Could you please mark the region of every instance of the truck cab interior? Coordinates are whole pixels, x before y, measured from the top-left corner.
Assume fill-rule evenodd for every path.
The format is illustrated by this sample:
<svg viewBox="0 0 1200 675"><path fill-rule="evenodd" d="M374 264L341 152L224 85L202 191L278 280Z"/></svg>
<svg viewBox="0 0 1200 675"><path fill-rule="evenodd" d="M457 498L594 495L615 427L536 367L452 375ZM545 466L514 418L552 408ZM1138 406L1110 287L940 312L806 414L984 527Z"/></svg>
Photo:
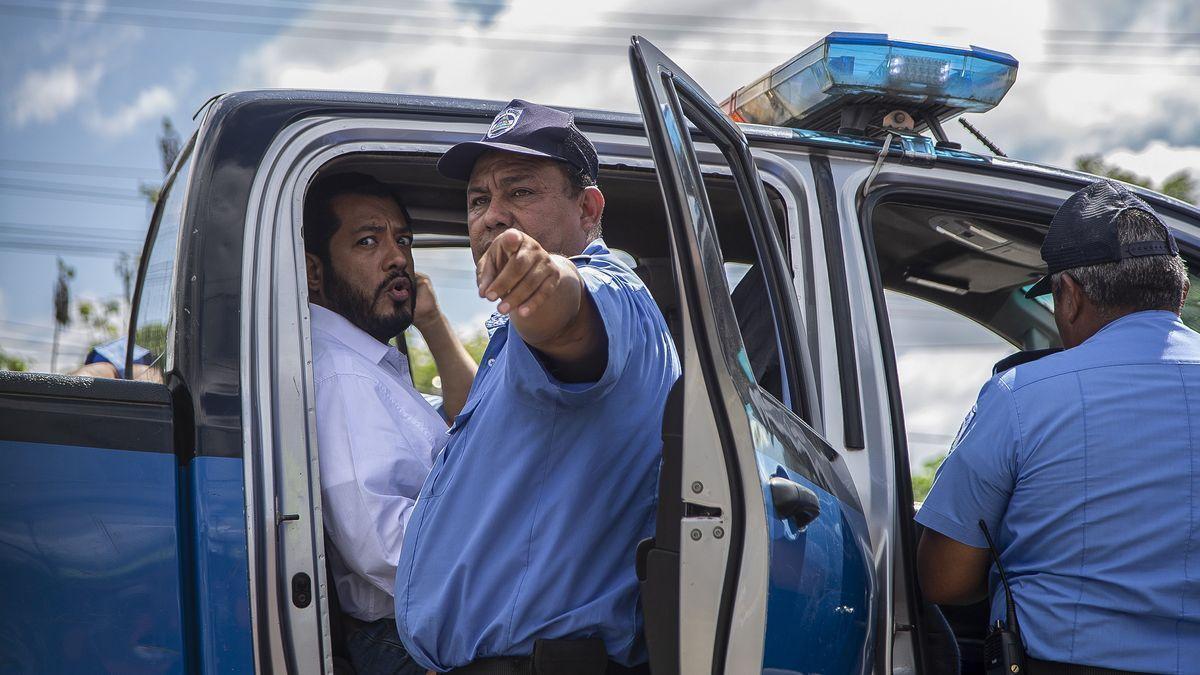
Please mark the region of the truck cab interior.
<svg viewBox="0 0 1200 675"><path fill-rule="evenodd" d="M598 182L607 199L602 228L606 244L627 258L659 306L678 347L682 348L681 320L676 286L670 258L667 221L660 187L652 171L628 167L602 166ZM450 248L469 249L466 220L465 185L439 175L435 156L356 153L338 158L321 167L319 177L350 171L368 174L395 190L408 212L415 235L414 256L417 270L421 270L422 251ZM754 244L748 233L749 226L732 178L712 173L706 180L718 228L732 299L743 336L758 334L762 316L764 286L757 268ZM782 401L780 369L773 333L763 340L746 339L746 348L760 386ZM341 675L353 673L345 646L347 627L340 614L331 572L327 569L331 603L331 633L336 671ZM681 415L672 415L669 402L663 430L664 439L681 438ZM785 206L779 194L768 190L777 225L786 227ZM677 617L647 605L647 624L654 624L651 613L663 624L674 624ZM464 285L473 285L473 267L456 270ZM659 519L679 518L678 508L662 507ZM679 448L664 441L664 464L672 460L668 456ZM677 485L674 499L660 499L660 504L680 504ZM660 496L671 490L670 486L660 485ZM673 627L660 626L660 632L672 633ZM671 396L681 408L681 396ZM434 277L435 293L440 290Z"/></svg>
<svg viewBox="0 0 1200 675"><path fill-rule="evenodd" d="M976 323L1016 350L1038 350L1061 346L1053 316L1051 298L1026 299L1023 292L1046 272L1039 251L1053 212L1012 205L1008 208L957 203L954 199L899 195L895 199L882 199L864 222L873 249L878 282L893 301L899 293L935 306L950 320ZM965 606L925 606L926 665L936 672L983 673L983 640L987 632L988 602ZM1196 262L1190 261L1192 291L1185 306L1184 320L1194 328L1200 324L1200 294L1197 290ZM979 358L973 363L978 372L956 373L958 377L975 379L980 385L992 375L993 358ZM911 385L901 391L906 407L911 401L936 398L936 392L914 390L926 378L906 378ZM910 530L914 547L923 529L913 521ZM897 469L911 465L907 458L897 457ZM974 400L954 402L965 411ZM951 668L956 651L959 658L959 671ZM890 322L894 334L898 329L895 315ZM943 430L951 439L957 427ZM914 430L906 424L910 437Z"/></svg>

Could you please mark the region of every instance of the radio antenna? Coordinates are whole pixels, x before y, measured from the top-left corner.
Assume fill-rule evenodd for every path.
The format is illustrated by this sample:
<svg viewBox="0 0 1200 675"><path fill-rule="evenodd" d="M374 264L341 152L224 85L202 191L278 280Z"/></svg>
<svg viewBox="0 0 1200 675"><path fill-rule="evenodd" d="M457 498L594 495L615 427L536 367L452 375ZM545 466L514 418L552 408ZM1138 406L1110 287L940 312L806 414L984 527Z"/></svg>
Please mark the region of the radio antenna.
<svg viewBox="0 0 1200 675"><path fill-rule="evenodd" d="M995 155L1002 157L1008 156L997 146L992 142L980 131L962 117L958 117L958 122L965 128L991 152Z"/></svg>

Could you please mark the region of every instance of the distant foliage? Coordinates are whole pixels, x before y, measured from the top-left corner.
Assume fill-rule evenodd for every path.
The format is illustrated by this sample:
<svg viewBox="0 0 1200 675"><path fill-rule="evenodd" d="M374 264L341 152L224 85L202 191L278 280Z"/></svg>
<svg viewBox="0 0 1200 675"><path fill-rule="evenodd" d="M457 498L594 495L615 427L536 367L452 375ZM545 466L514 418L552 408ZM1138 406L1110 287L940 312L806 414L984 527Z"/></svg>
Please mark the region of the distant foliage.
<svg viewBox="0 0 1200 675"><path fill-rule="evenodd" d="M441 391L440 386L434 386L441 381L434 381L438 373L433 357L424 343L416 340L410 340L408 344L408 356L410 368L416 389L422 393L440 395ZM488 341L487 333L479 332L463 340L463 344L466 350L475 361L479 363L486 348Z"/></svg>
<svg viewBox="0 0 1200 675"><path fill-rule="evenodd" d="M921 469L911 475L913 498L915 502L923 502L926 498L932 486L937 470L947 455L941 455L928 458L922 463Z"/></svg>
<svg viewBox="0 0 1200 675"><path fill-rule="evenodd" d="M1110 163L1105 162L1100 154L1091 154L1078 157L1075 161L1075 166L1078 170L1151 189L1192 204L1200 204L1200 184L1190 170L1184 169L1171 174L1159 185L1155 185L1151 179L1141 176Z"/></svg>
<svg viewBox="0 0 1200 675"><path fill-rule="evenodd" d="M143 347L150 351L152 361L156 361L168 350L167 339L167 325L163 323L152 322L139 325L137 329L135 342L137 346Z"/></svg>
<svg viewBox="0 0 1200 675"><path fill-rule="evenodd" d="M28 370L28 363L19 357L9 354L0 347L0 371L10 371L23 372Z"/></svg>
<svg viewBox="0 0 1200 675"><path fill-rule="evenodd" d="M1195 330L1200 331L1200 269L1189 270L1190 288L1181 312L1182 318L1185 324Z"/></svg>

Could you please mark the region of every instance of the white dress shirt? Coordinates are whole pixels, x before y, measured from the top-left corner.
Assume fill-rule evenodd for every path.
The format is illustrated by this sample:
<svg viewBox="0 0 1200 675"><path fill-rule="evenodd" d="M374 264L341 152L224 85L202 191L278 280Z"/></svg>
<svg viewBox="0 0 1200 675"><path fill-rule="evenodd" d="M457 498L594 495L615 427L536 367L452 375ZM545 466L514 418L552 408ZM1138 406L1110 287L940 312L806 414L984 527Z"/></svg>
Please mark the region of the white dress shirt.
<svg viewBox="0 0 1200 675"><path fill-rule="evenodd" d="M405 528L422 485L446 439L446 423L412 385L407 358L396 349L371 337L344 317L320 306L310 304L319 463L325 529L336 550L328 552L342 610L365 622L393 616L394 577Z"/></svg>

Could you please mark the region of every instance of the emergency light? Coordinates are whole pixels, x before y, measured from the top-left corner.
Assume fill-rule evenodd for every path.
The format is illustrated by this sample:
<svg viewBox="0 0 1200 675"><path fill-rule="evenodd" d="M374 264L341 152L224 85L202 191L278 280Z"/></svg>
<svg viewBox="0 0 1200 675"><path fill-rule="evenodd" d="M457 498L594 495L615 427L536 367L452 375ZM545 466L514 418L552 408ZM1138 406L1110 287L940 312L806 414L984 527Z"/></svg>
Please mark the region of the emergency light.
<svg viewBox="0 0 1200 675"><path fill-rule="evenodd" d="M932 125L940 132L940 121L965 112L983 113L998 105L1015 81L1018 63L1011 55L974 46L966 49L887 39L887 34L834 32L748 86L736 90L721 106L735 121L807 129L816 131L872 133L870 127L879 125L884 113L902 109L914 118L914 129Z"/></svg>

